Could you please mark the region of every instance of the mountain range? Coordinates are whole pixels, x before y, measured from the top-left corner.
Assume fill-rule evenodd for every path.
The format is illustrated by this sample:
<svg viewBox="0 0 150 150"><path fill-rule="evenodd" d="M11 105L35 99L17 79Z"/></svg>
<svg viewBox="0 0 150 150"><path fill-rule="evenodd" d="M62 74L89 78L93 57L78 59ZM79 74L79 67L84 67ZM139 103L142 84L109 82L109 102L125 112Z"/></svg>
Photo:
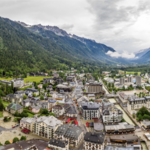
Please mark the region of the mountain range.
<svg viewBox="0 0 150 150"><path fill-rule="evenodd" d="M59 68L63 69L67 67L79 67L89 65L108 65L125 64L129 64L130 62L128 59L118 58L113 58L106 54L108 51L115 52L113 48L101 43L97 43L96 41L75 35L68 34L66 31L61 29L56 26L44 26L40 24L36 25L29 25L25 23L13 21L9 19L0 17L0 68L7 71L12 69L12 71L16 70L28 72L32 70L37 71L44 71L48 69L54 69ZM135 60L131 61L130 63L137 62L142 62L143 57L150 52L145 50L140 52L136 54L139 58ZM148 56L145 61L149 60Z"/></svg>

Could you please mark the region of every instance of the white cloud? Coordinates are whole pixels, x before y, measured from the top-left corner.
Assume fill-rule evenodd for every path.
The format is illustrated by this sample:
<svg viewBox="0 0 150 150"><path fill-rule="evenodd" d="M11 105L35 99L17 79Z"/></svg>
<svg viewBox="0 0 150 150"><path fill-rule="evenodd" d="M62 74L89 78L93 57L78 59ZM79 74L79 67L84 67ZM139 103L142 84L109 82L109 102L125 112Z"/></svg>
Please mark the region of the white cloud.
<svg viewBox="0 0 150 150"><path fill-rule="evenodd" d="M128 59L135 58L135 54L133 53L129 54L126 52L120 53L116 52L108 51L106 54L112 57L118 58L119 57L125 58Z"/></svg>

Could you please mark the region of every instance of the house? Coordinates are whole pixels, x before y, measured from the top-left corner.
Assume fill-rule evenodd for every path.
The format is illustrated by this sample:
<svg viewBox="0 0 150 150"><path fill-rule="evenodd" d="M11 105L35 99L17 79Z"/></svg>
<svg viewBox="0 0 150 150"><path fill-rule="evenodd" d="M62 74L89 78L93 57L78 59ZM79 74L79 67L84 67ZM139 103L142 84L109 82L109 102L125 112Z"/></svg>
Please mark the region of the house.
<svg viewBox="0 0 150 150"><path fill-rule="evenodd" d="M95 94L88 94L87 96L89 100L92 99L94 100L95 98Z"/></svg>
<svg viewBox="0 0 150 150"><path fill-rule="evenodd" d="M19 90L21 91L16 91L15 94L18 95L22 96L25 95L25 91Z"/></svg>
<svg viewBox="0 0 150 150"><path fill-rule="evenodd" d="M47 145L48 147L48 142L44 140L40 139L31 139L29 140L17 141L16 143L8 144L9 145L4 145L0 147L1 150L34 150L32 149L37 150L44 150L44 149L46 150Z"/></svg>
<svg viewBox="0 0 150 150"><path fill-rule="evenodd" d="M109 125L105 125L105 129L106 133L118 133L119 135L119 133L123 134L121 133L134 132L135 131L135 127L134 126L129 124L126 122L121 122L123 123L118 123L111 125L113 124Z"/></svg>
<svg viewBox="0 0 150 150"><path fill-rule="evenodd" d="M23 98L24 97L18 94L9 94L7 95L6 96L6 100L12 103L18 103L22 102Z"/></svg>
<svg viewBox="0 0 150 150"><path fill-rule="evenodd" d="M141 123L141 124L144 128L149 130L150 128L150 121L148 120L143 120Z"/></svg>
<svg viewBox="0 0 150 150"><path fill-rule="evenodd" d="M139 98L133 97L129 98L127 104L127 109L129 113L133 114L137 112L138 110L144 106L145 107L148 109L150 109L150 96L146 96L146 97Z"/></svg>
<svg viewBox="0 0 150 150"><path fill-rule="evenodd" d="M53 79L55 82L55 84L61 84L65 81L59 77L54 77Z"/></svg>
<svg viewBox="0 0 150 150"><path fill-rule="evenodd" d="M141 144L140 140L138 136L134 134L128 134L124 135L115 135L107 137L107 141L106 145L109 147L116 147L118 149L117 147L120 147L121 150L124 146L124 148L125 150L129 150L127 149L134 150L141 150ZM114 150L113 148L112 150Z"/></svg>
<svg viewBox="0 0 150 150"><path fill-rule="evenodd" d="M16 110L18 113L22 113L23 111L23 107L20 105L16 103L12 103L8 105L6 109L9 113L14 114L15 114Z"/></svg>
<svg viewBox="0 0 150 150"><path fill-rule="evenodd" d="M56 105L52 107L52 113L54 113L56 117L58 117L64 114L64 107L61 105Z"/></svg>
<svg viewBox="0 0 150 150"><path fill-rule="evenodd" d="M69 146L68 141L58 140L59 139L55 140L57 139L51 139L49 143L48 142L48 146L50 149L59 150L69 150Z"/></svg>
<svg viewBox="0 0 150 150"><path fill-rule="evenodd" d="M83 136L83 132L80 126L71 124L62 124L64 125L60 125L56 130L54 135L55 139L60 140L68 141L69 145L70 146L77 147L80 143L81 141L82 143Z"/></svg>
<svg viewBox="0 0 150 150"><path fill-rule="evenodd" d="M46 84L53 83L54 79L53 81L53 78L43 78L43 84Z"/></svg>
<svg viewBox="0 0 150 150"><path fill-rule="evenodd" d="M85 150L104 150L104 144L105 134L102 132L98 133L86 132L85 136L84 137L84 146L83 146Z"/></svg>
<svg viewBox="0 0 150 150"><path fill-rule="evenodd" d="M72 104L64 104L64 106L63 106L65 110L65 115L69 117L77 117L77 112L75 106Z"/></svg>
<svg viewBox="0 0 150 150"><path fill-rule="evenodd" d="M74 80L74 76L67 76L66 79L67 82L73 82Z"/></svg>
<svg viewBox="0 0 150 150"><path fill-rule="evenodd" d="M67 86L60 84L59 83L56 87L57 92L58 91L63 90L65 92L71 92L72 90L73 89L69 86Z"/></svg>
<svg viewBox="0 0 150 150"><path fill-rule="evenodd" d="M38 113L40 111L41 107L40 105L36 106L30 106L29 109L30 110L34 113Z"/></svg>
<svg viewBox="0 0 150 150"><path fill-rule="evenodd" d="M25 107L29 107L30 105L30 101L32 100L28 99L26 99L22 101L22 105Z"/></svg>
<svg viewBox="0 0 150 150"><path fill-rule="evenodd" d="M59 120L53 116L41 116L43 117L26 118L22 118L20 121L20 126L21 128L25 128L29 130L33 133L45 138L49 139L53 138L54 133L57 128L61 125L63 124L62 121Z"/></svg>
<svg viewBox="0 0 150 150"><path fill-rule="evenodd" d="M111 123L116 123L121 122L121 121L123 118L123 113L120 109L116 108L114 104L110 103L110 105L103 105L102 115L103 123L108 123L106 124Z"/></svg>
<svg viewBox="0 0 150 150"><path fill-rule="evenodd" d="M49 91L53 90L53 89L52 85L48 85L46 88L46 91L50 90Z"/></svg>
<svg viewBox="0 0 150 150"><path fill-rule="evenodd" d="M52 107L56 105L56 100L50 99L48 101L48 110L52 110Z"/></svg>
<svg viewBox="0 0 150 150"><path fill-rule="evenodd" d="M43 84L40 84L39 83L38 88L42 89L43 88Z"/></svg>
<svg viewBox="0 0 150 150"><path fill-rule="evenodd" d="M13 86L16 88L22 87L24 84L24 79L23 78L20 78L16 79L12 79L11 82L13 82Z"/></svg>
<svg viewBox="0 0 150 150"><path fill-rule="evenodd" d="M81 113L84 120L90 120L94 118L95 118L99 119L100 117L100 112L101 104L100 103L90 102L84 102L86 103L82 103L81 106Z"/></svg>
<svg viewBox="0 0 150 150"><path fill-rule="evenodd" d="M27 88L26 91L25 89L26 95L33 94L33 93L37 95L39 95L39 91L36 89L30 88Z"/></svg>

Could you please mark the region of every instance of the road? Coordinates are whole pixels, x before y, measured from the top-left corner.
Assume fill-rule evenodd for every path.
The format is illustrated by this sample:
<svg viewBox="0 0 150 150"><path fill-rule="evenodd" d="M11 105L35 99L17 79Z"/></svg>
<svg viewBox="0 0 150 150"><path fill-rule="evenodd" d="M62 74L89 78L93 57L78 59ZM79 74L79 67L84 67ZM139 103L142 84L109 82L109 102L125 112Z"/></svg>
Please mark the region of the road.
<svg viewBox="0 0 150 150"><path fill-rule="evenodd" d="M87 131L87 130L85 126L82 122L80 118L80 115L77 107L74 101L73 102L73 103L75 107L77 114L77 120L79 125L82 129L85 134ZM80 86L79 84L78 86L78 83L75 77L75 81L76 85L73 92L72 93L72 99L73 99L76 93L76 90L79 89L80 89L82 93L82 90Z"/></svg>

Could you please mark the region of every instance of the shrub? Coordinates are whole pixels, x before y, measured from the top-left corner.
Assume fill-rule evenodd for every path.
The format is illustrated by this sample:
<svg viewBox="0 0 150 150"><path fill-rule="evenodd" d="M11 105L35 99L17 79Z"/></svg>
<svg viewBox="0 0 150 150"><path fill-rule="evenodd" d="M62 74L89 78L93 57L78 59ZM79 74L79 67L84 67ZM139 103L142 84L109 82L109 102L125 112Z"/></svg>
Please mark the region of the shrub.
<svg viewBox="0 0 150 150"><path fill-rule="evenodd" d="M8 141L9 140L5 141L5 145L12 144Z"/></svg>
<svg viewBox="0 0 150 150"><path fill-rule="evenodd" d="M13 143L15 143L20 140L16 137L13 139Z"/></svg>

